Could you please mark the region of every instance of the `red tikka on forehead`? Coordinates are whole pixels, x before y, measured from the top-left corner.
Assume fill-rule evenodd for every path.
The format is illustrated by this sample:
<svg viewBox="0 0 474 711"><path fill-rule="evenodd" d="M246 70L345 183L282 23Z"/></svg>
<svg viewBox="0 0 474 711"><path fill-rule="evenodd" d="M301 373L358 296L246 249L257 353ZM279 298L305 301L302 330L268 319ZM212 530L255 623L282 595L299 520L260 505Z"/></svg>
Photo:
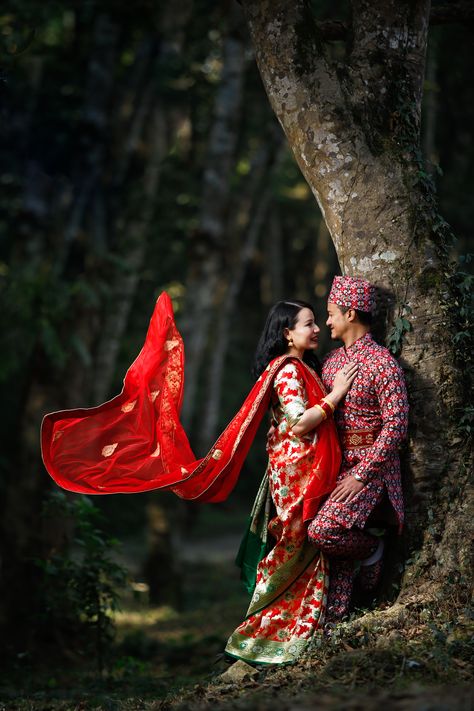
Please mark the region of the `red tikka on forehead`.
<svg viewBox="0 0 474 711"><path fill-rule="evenodd" d="M365 279L347 276L336 276L333 281L328 301L339 306L351 308L366 312L373 312L375 305L375 287Z"/></svg>

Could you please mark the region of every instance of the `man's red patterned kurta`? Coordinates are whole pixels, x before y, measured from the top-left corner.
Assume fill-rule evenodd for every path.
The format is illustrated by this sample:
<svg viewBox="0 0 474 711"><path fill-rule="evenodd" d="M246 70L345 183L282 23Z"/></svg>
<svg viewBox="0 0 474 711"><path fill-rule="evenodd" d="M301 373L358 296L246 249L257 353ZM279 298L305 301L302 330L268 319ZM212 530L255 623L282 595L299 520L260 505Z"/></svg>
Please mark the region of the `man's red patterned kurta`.
<svg viewBox="0 0 474 711"><path fill-rule="evenodd" d="M367 333L348 348L340 347L329 354L323 366L322 376L325 387L329 392L332 388L336 372L350 361L360 363L357 375L348 393L335 411L335 418L343 449L343 459L339 480L349 473L358 475L366 484L363 489L349 504L339 505L335 502L325 502L331 505L331 517L346 527L363 527L371 511L380 498L380 493L385 487L401 528L404 516L399 456L398 450L406 435L408 420L408 402L404 376L402 369L386 348L376 343L371 334ZM351 449L349 444L344 444L344 433L355 430L374 430L378 433L372 446Z"/></svg>

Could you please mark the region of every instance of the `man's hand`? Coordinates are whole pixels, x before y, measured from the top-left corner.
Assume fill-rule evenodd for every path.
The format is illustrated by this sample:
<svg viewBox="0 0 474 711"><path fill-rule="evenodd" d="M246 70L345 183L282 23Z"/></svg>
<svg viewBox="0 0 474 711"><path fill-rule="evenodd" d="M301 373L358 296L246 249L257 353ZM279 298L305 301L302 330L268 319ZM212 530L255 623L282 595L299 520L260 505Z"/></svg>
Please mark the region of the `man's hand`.
<svg viewBox="0 0 474 711"><path fill-rule="evenodd" d="M330 496L330 500L338 502L349 502L364 488L364 483L356 480L353 476L349 474L338 484Z"/></svg>

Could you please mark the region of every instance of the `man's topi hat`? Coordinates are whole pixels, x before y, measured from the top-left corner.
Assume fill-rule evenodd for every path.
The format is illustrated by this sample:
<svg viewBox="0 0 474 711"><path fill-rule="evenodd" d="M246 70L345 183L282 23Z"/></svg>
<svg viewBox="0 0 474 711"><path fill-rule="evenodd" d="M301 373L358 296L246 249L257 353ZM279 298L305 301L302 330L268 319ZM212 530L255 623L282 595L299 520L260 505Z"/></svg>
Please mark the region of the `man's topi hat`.
<svg viewBox="0 0 474 711"><path fill-rule="evenodd" d="M333 281L328 301L339 306L351 308L365 312L373 312L375 305L375 287L370 283L364 279L356 277L344 276L336 276Z"/></svg>

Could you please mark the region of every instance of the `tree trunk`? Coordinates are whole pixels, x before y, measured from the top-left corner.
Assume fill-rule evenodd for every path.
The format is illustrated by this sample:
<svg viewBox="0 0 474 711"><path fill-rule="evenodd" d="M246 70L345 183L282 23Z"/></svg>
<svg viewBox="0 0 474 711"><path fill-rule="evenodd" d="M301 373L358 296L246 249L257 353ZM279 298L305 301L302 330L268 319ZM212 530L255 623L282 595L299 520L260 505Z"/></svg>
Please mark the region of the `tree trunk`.
<svg viewBox="0 0 474 711"><path fill-rule="evenodd" d="M2 605L0 613L0 624L7 629L6 638L12 637L21 645L31 634L31 622L39 598L31 594L37 588L39 573L34 561L43 551L41 536L41 504L49 482L42 470L38 444L38 433L43 414L62 401L62 405L77 405L84 381L85 363L76 357L70 370L67 384L56 382L46 367L43 349L38 341L34 346L29 366L31 375L26 386L18 426L17 442L21 443L12 457L5 497L5 508L2 518ZM88 68L87 87L83 115L85 142L81 147L82 162L77 176L78 194L65 230L63 242L54 262L53 270L58 276L63 270L72 241L76 238L84 216L85 208L103 161L103 134L106 122L106 106L110 96L114 60L118 35L117 27L104 14L97 18L94 30L94 43ZM31 260L28 268L44 268L44 255L48 245L51 203L46 190L33 190L50 182L37 166L27 165L24 197L25 225L29 225L28 217L34 216L33 229L26 227L26 249ZM86 318L89 324L94 317L94 309L81 304L76 315L77 333L82 333L85 358L89 341L89 329L83 329ZM58 396L63 389L63 397Z"/></svg>
<svg viewBox="0 0 474 711"><path fill-rule="evenodd" d="M126 262L126 269L116 269L95 359L95 371L93 397L96 402L102 402L109 394L121 341L128 323L129 316L138 285L149 242L162 163L176 137L180 124L180 115L172 104L163 105L163 101L157 90L157 80L171 59L179 55L182 51L185 38L184 31L190 18L191 2L187 0L178 9L165 8L160 19L160 36L152 43L149 38L142 43L133 77L123 94L119 116L127 114L126 106L136 106L126 138L123 142L124 148L118 159L118 167L114 184L114 193L122 195L132 159L141 151L144 144L148 147L140 189L140 197L132 197L135 202L131 220L123 220L123 204L116 204L116 225L125 222L125 226L119 229L118 248L120 258ZM150 63L156 48L159 47L159 55ZM151 75L143 90L147 75Z"/></svg>
<svg viewBox="0 0 474 711"><path fill-rule="evenodd" d="M271 305L280 299L284 298L283 249L283 236L281 215L277 205L274 205L270 214L268 228L264 240L263 251L265 255L262 266L263 266L261 285L261 299L263 303L269 309Z"/></svg>
<svg viewBox="0 0 474 711"><path fill-rule="evenodd" d="M179 609L182 603L182 590L181 586L182 574L180 562L176 554L176 530L180 527L176 525L176 510L182 507L172 507L173 523L170 522L170 510L159 501L158 497L152 496L149 500L146 507L147 523L147 555L143 567L143 574L149 586L149 602L154 605L167 605Z"/></svg>
<svg viewBox="0 0 474 711"><path fill-rule="evenodd" d="M447 306L449 291L443 260L447 259L443 223L436 210L435 200L419 159L420 110L429 14L429 0L402 3L386 0L375 4L354 0L350 47L344 68L327 60L307 0L243 0L260 72L273 109L285 131L294 155L320 206L332 238L343 273L367 278L391 296L395 316L408 315L412 329L404 333L402 364L407 374L411 404L411 429L409 463L412 492L407 501L409 545L420 544L421 529L443 483L448 487L456 475L456 448L448 441L451 431L446 417L460 402L459 373L455 365ZM457 573L465 557L466 545L460 538L460 553L444 556L448 571ZM447 512L445 505L437 514L441 521Z"/></svg>
<svg viewBox="0 0 474 711"><path fill-rule="evenodd" d="M100 190L99 182L105 156L105 140L109 119L109 105L113 84L119 29L106 14L100 14L96 20L94 30L94 44L88 68L88 73L83 111L83 129L77 159L78 173L75 180L76 197L69 221L64 231L64 240L62 265L67 257L68 250L84 225L86 218L86 211L92 202L96 190Z"/></svg>
<svg viewBox="0 0 474 711"><path fill-rule="evenodd" d="M228 351L231 333L232 318L247 267L253 255L264 224L267 217L272 195L271 180L271 174L280 164L283 152L281 147L274 161L273 170L268 170L264 174L264 181L265 186L263 190L254 182L261 182L261 176L258 170L251 171L252 176L257 176L257 180L251 181L254 200L252 217L247 215L248 224L246 232L243 237L243 243L240 247L235 266L229 280L222 303L219 309L215 328L213 332L213 342L212 353L209 359L207 396L202 415L202 425L199 432L199 443L200 451L206 451L211 445L217 435L218 417L220 406L225 359ZM239 208L239 218L242 219L241 210Z"/></svg>
<svg viewBox="0 0 474 711"><path fill-rule="evenodd" d="M63 372L51 368L40 342L36 345L29 366L30 374L19 416L17 445L6 489L5 511L2 520L2 578L3 596L0 620L10 625L18 643L28 633L37 597L31 593L37 586L38 570L32 561L42 553L40 516L42 499L49 484L40 459L38 436L42 415L52 409L89 405L94 380L91 376L92 356L98 335L102 335L107 348L101 348L97 382L103 387L94 394L100 399L107 389L115 364L118 339L126 325L129 307L134 296L146 245L147 231L152 220L160 163L170 136L156 92L156 73L155 44L148 36L141 48L133 76L124 86L130 101L138 107L130 126L123 120L117 133L124 147L113 182L114 192L129 195L124 186L129 177L130 154L137 150L137 139L141 140L138 152L148 149L142 162L144 166L145 195L140 204L130 204L130 199L121 201L115 214L137 215L127 224L134 237L128 258L129 270L120 272L122 290L116 289L114 307L120 318L104 320L93 286L97 277L111 272L110 264L104 260L112 241L106 229L105 204L103 185L107 184L106 145L117 88L114 82L119 35L116 25L104 14L95 20L92 46L85 79L86 89L80 124L82 138L72 163L75 167L74 201L63 210L64 225L51 216L50 179L41 172L42 166L26 166L32 178L26 181L24 203L25 226L23 232L26 244L18 254L20 264L26 250L30 269L44 270L50 225L60 223L62 240L53 263L53 273L65 292L71 283L70 264L81 270L77 285L87 287L95 299L72 299L68 322L61 325L61 340L69 344L74 341L76 350ZM172 22L164 13L163 22L168 30L171 24L177 33L167 42L166 37L160 44L163 55L173 43L173 52L179 51L180 35L176 17L187 20L185 9L189 3L182 3L180 12L170 11ZM153 79L142 103L135 101L151 73ZM38 71L34 76L36 88L39 75Z"/></svg>
<svg viewBox="0 0 474 711"><path fill-rule="evenodd" d="M431 40L428 47L424 107L424 127L422 139L424 156L428 163L426 168L430 173L434 172L435 167L438 163L438 157L436 147L436 139L437 97L438 88L437 81L437 41Z"/></svg>
<svg viewBox="0 0 474 711"><path fill-rule="evenodd" d="M153 66L152 76L144 93L142 101L138 102L139 79L142 74L138 66L135 101L138 105L121 160L119 174L124 182L132 155L143 145L149 146L140 193L140 199L133 211L133 218L125 223L119 244L127 263L127 271L116 273L111 290L112 294L101 331L95 364L94 395L95 402L102 402L109 394L120 346L129 320L129 316L136 293L150 240L154 213L162 163L175 139L180 126L181 113L172 105L162 106L162 97L157 93L156 81L168 61L182 51L184 40L184 29L189 19L190 2L181 3L179 13L175 7L165 9L161 22L162 37L160 54ZM153 497L148 503L146 524L148 541L147 553L143 571L149 585L150 602L154 604L168 604L179 607L181 598L181 582L179 570L179 555L174 534L173 513Z"/></svg>
<svg viewBox="0 0 474 711"><path fill-rule="evenodd" d="M184 427L190 432L197 394L198 379L215 305L219 302L218 286L221 281L231 187L231 181L238 136L238 127L243 91L243 79L245 67L245 46L243 41L234 34L234 28L240 17L240 11L235 9L230 21L229 32L224 41L222 78L215 99L213 124L210 134L203 177L202 201L199 228L194 238L195 243L191 244L190 269L186 284L187 293L185 315L180 324L186 346L186 392L181 416Z"/></svg>
<svg viewBox="0 0 474 711"><path fill-rule="evenodd" d="M140 201L140 207L136 206L134 218L126 222L124 230L125 234L121 242L123 253L121 257L126 260L126 269L120 270L114 275L110 298L101 331L95 362L93 397L96 403L102 402L108 397L120 346L126 327L143 266L153 217L154 203L158 187L161 164L167 152L167 132L166 117L162 108L158 105L148 109L152 112L148 127L150 135L148 160L144 169L143 184L143 195Z"/></svg>

